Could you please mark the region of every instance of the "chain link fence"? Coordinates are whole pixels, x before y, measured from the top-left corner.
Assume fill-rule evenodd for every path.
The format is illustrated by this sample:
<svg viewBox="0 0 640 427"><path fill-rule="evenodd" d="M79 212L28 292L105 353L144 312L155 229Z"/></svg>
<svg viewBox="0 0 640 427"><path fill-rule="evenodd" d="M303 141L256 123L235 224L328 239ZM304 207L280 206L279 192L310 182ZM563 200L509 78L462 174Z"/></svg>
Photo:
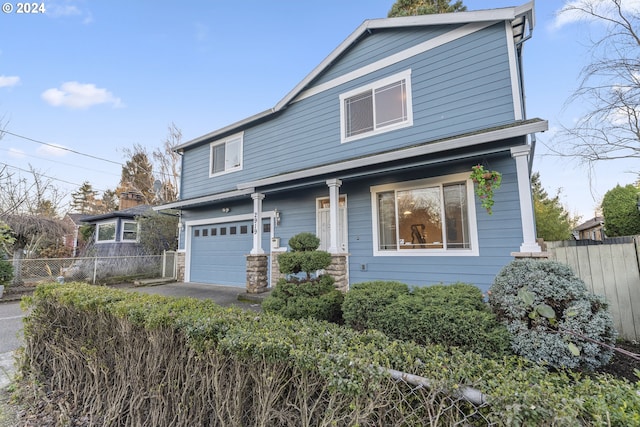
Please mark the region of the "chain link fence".
<svg viewBox="0 0 640 427"><path fill-rule="evenodd" d="M54 258L9 260L14 267L14 284L33 285L47 281L82 281L94 284L114 278L123 277L175 277L175 269L176 257L175 252L167 252L162 255L124 256L102 257Z"/></svg>

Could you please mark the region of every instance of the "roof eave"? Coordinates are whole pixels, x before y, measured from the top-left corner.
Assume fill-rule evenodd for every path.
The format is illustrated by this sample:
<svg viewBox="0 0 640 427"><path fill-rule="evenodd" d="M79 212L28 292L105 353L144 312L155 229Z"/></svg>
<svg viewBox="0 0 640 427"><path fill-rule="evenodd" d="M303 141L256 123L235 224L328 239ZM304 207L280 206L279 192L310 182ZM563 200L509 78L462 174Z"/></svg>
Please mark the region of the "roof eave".
<svg viewBox="0 0 640 427"><path fill-rule="evenodd" d="M494 141L524 136L548 130L548 121L539 119L534 119L512 126L490 129L478 132L426 143L420 145L397 150L344 161L307 169L300 170L249 182L237 184L238 191L248 188L252 189L315 176L342 172L348 169L364 167L407 158L445 152L449 150L476 146Z"/></svg>

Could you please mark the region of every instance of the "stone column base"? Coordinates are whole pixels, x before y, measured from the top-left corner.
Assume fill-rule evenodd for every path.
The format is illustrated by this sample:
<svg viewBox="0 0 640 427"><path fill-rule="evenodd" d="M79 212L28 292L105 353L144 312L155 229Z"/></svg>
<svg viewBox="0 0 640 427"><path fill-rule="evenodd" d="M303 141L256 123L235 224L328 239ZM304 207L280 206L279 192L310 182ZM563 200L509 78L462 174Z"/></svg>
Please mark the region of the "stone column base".
<svg viewBox="0 0 640 427"><path fill-rule="evenodd" d="M334 286L339 290L343 292L347 292L349 287L348 262L348 254L332 254L332 261L330 266L326 268L326 273L332 276L335 281Z"/></svg>
<svg viewBox="0 0 640 427"><path fill-rule="evenodd" d="M186 254L184 251L180 251L176 253L176 281L179 282L184 282L185 278L185 264Z"/></svg>
<svg viewBox="0 0 640 427"><path fill-rule="evenodd" d="M246 289L247 293L254 294L262 293L268 291L268 255L264 254L258 255L246 255L247 260L246 275L247 273Z"/></svg>

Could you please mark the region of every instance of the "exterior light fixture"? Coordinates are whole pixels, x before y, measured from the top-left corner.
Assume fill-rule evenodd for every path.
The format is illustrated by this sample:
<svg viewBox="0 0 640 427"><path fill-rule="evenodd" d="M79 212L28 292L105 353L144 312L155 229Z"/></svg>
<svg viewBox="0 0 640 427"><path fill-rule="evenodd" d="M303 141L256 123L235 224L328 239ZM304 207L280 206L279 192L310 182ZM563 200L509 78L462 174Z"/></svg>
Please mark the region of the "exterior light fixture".
<svg viewBox="0 0 640 427"><path fill-rule="evenodd" d="M224 213L226 213L230 212L231 209L227 207L223 208L220 210Z"/></svg>
<svg viewBox="0 0 640 427"><path fill-rule="evenodd" d="M275 225L278 226L279 226L281 221L280 214L280 210L279 212L277 208L274 211Z"/></svg>

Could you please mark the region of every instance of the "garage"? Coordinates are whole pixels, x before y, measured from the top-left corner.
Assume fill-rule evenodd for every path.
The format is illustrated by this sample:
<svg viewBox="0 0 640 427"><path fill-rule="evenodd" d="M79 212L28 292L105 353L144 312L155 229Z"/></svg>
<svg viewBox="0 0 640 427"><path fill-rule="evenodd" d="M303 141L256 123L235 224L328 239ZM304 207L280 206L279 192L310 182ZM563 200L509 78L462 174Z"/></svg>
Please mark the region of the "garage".
<svg viewBox="0 0 640 427"><path fill-rule="evenodd" d="M206 283L246 287L246 255L250 253L253 245L252 221L245 220L233 222L201 225L190 227L190 282ZM270 236L269 223L265 223L263 227L263 250L269 251Z"/></svg>

